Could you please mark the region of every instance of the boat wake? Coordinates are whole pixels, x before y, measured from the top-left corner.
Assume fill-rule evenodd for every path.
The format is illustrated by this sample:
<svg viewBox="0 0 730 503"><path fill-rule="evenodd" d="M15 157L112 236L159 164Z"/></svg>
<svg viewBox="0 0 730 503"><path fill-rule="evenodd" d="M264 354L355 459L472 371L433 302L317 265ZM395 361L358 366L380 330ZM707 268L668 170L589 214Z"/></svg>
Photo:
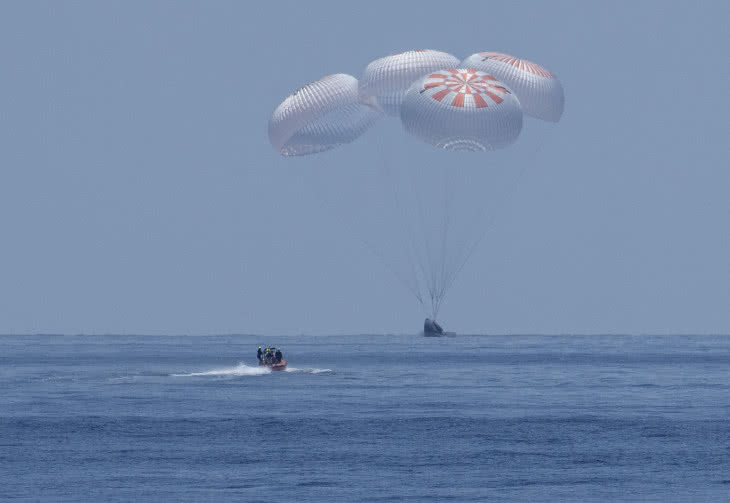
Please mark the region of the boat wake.
<svg viewBox="0 0 730 503"><path fill-rule="evenodd" d="M250 376L257 376L271 373L271 369L266 367L254 366L250 366L240 363L234 367L214 369L208 371L176 374L169 374L174 377L191 377L210 376L227 377Z"/></svg>
<svg viewBox="0 0 730 503"><path fill-rule="evenodd" d="M306 368L300 368L288 367L284 369L285 372L302 373L317 374L326 373L330 373L333 371L330 369Z"/></svg>
<svg viewBox="0 0 730 503"><path fill-rule="evenodd" d="M269 374L273 371L269 367L261 366L250 366L243 363L240 363L234 367L214 369L206 371L186 373L170 374L173 377L204 377L208 376L217 377L257 376ZM291 373L298 373L319 374L332 372L332 369L306 368L302 368L286 367L283 371Z"/></svg>

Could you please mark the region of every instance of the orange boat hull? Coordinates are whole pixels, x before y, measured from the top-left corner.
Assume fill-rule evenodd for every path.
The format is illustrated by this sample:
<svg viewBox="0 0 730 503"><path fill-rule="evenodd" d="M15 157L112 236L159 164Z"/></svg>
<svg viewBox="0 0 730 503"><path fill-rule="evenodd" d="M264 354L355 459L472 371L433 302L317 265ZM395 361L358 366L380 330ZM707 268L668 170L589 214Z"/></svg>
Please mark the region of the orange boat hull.
<svg viewBox="0 0 730 503"><path fill-rule="evenodd" d="M262 361L259 362L259 366L262 366L269 367L272 371L277 370L275 371L283 370L285 369L287 364L286 360L283 360L279 363L268 364Z"/></svg>

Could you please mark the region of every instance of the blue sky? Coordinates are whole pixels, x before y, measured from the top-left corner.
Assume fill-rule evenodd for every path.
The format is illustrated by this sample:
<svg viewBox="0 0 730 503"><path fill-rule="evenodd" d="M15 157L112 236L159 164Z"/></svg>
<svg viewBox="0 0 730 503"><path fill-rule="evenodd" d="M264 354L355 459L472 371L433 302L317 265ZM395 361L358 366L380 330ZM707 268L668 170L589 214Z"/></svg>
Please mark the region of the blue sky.
<svg viewBox="0 0 730 503"><path fill-rule="evenodd" d="M508 206L459 278L440 315L446 326L462 332L497 333L663 333L730 332L730 150L727 143L730 69L727 61L729 2L461 2L452 8L436 2L6 2L0 4L0 259L0 333L313 333L416 332L424 314L410 295L350 232L345 233L269 145L265 128L271 112L290 91L325 74L343 72L358 76L371 59L413 48L435 48L463 57L480 50L504 51L545 65L559 76L566 91L566 113L542 150L540 164L527 170Z"/></svg>

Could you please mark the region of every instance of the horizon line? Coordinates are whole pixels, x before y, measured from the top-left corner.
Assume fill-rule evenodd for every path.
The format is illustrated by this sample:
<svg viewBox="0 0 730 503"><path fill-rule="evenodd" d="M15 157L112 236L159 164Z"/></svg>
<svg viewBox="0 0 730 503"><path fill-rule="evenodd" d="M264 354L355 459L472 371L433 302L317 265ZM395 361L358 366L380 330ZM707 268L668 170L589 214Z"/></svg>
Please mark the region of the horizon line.
<svg viewBox="0 0 730 503"><path fill-rule="evenodd" d="M423 337L423 333L335 333L313 334L307 333L291 334L234 333L189 334L179 333L156 334L134 333L63 333L39 332L37 333L0 333L0 337L130 337L334 337L391 336L404 336ZM506 337L510 336L521 337L537 336L548 337L588 336L642 337L729 337L730 333L640 333L618 332L614 333L606 332L584 333L526 333L465 333L442 337Z"/></svg>

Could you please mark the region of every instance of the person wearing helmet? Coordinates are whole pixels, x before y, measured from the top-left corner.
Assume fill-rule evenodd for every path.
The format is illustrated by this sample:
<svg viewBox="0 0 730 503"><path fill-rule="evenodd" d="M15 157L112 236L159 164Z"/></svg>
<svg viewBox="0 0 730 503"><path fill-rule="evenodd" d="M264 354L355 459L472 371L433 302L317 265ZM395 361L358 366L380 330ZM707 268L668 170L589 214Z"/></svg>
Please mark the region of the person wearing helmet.
<svg viewBox="0 0 730 503"><path fill-rule="evenodd" d="M263 347L259 346L257 352L257 358L260 362L262 358L262 348Z"/></svg>
<svg viewBox="0 0 730 503"><path fill-rule="evenodd" d="M282 359L283 356L281 351L279 350L281 349L276 349L275 356L275 362L277 363L281 363Z"/></svg>

